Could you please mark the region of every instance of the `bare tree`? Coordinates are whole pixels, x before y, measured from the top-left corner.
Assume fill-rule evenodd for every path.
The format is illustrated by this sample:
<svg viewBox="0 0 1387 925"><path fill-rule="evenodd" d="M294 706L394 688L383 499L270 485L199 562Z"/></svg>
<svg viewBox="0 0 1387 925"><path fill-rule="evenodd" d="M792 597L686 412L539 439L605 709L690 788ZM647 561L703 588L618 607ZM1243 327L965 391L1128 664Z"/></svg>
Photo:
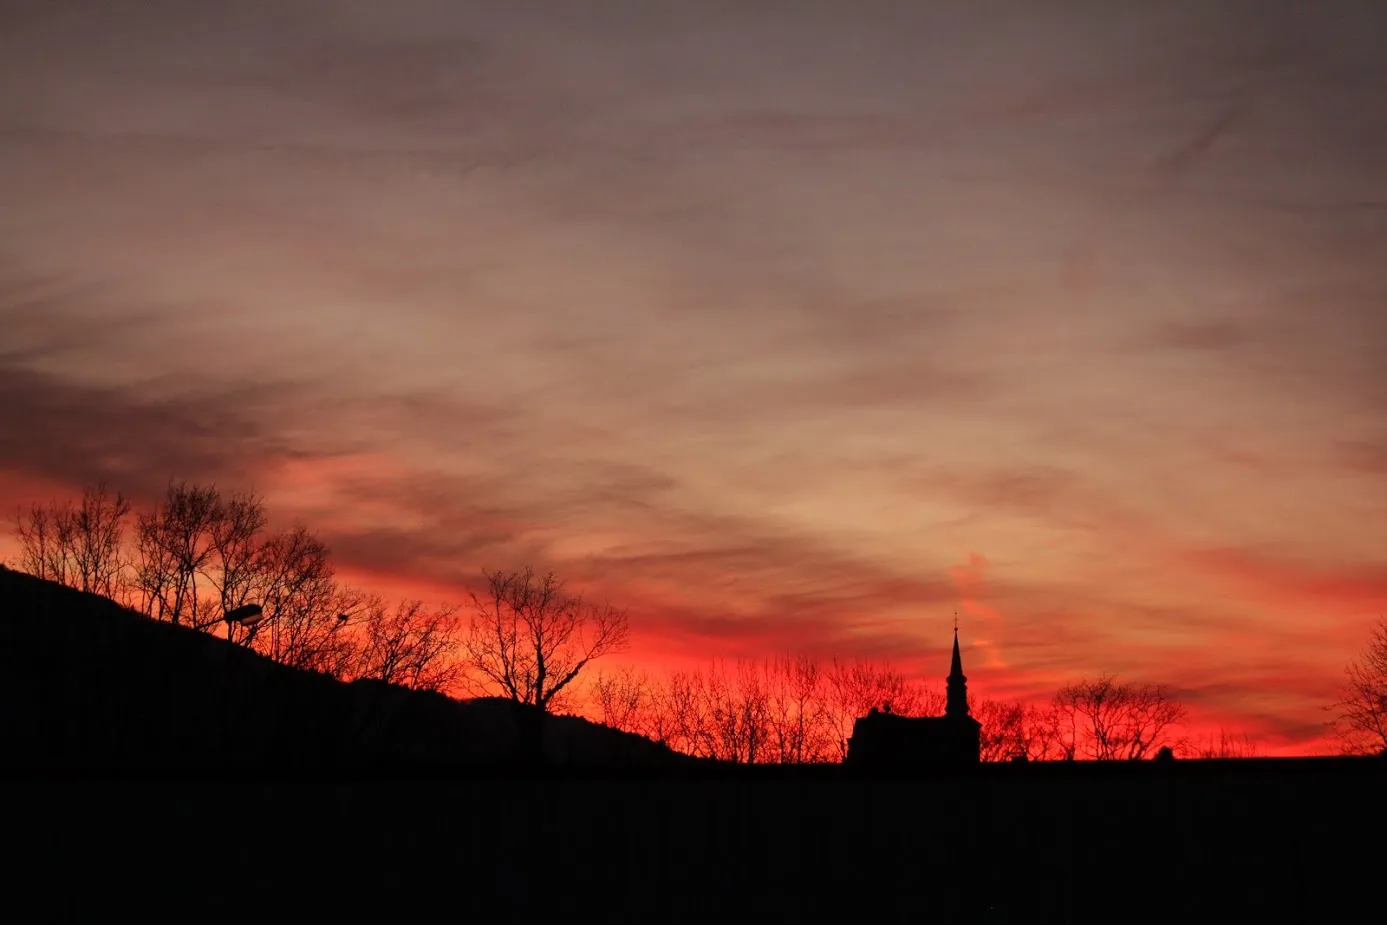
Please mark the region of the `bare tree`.
<svg viewBox="0 0 1387 925"><path fill-rule="evenodd" d="M721 715L716 711L720 700L725 705L736 698L735 690L722 691L718 681L710 681L711 670L677 671L661 680L628 665L610 673L600 672L591 687L590 698L596 708L597 716L607 725L646 736L677 751L700 757L715 757L727 751L723 743L728 736L726 709ZM737 741L742 730L733 729L729 737Z"/></svg>
<svg viewBox="0 0 1387 925"><path fill-rule="evenodd" d="M981 723L980 759L985 762L1001 762L1021 757L1030 758L1032 746L1030 740L1032 730L1026 705L1019 702L1009 702L983 699L970 706L970 712Z"/></svg>
<svg viewBox="0 0 1387 925"><path fill-rule="evenodd" d="M939 690L911 682L887 663L863 659L843 661L834 658L825 675L825 709L831 737L836 749L836 760L842 761L846 756L848 742L857 719L868 714L872 708L888 707L891 711L902 715L915 716L942 715L946 697Z"/></svg>
<svg viewBox="0 0 1387 925"><path fill-rule="evenodd" d="M676 672L661 682L628 668L599 678L591 691L596 712L609 724L640 733L688 754L739 763L814 763L840 760L853 723L873 707L888 704L903 715L931 715L943 712L943 694L907 680L887 664L867 661L835 662L827 670L815 657L786 655L762 660L715 661L701 669Z"/></svg>
<svg viewBox="0 0 1387 925"><path fill-rule="evenodd" d="M209 520L211 552L205 569L219 598L219 605L223 613L246 604L257 591L257 573L263 568L261 535L268 522L262 499L250 494L236 494L224 503L218 497L216 507Z"/></svg>
<svg viewBox="0 0 1387 925"><path fill-rule="evenodd" d="M464 649L474 685L484 691L498 692L516 702L532 705L547 713L555 707L555 698L563 694L594 659L622 650L628 642L628 619L626 613L606 605L592 605L568 593L551 572L539 578L529 568L519 572L483 572L486 583L484 594L471 594L473 608Z"/></svg>
<svg viewBox="0 0 1387 925"><path fill-rule="evenodd" d="M1236 733L1221 727L1217 734L1212 734L1187 742L1181 752L1186 756L1201 759L1234 759L1258 757L1260 751L1256 743L1245 733Z"/></svg>
<svg viewBox="0 0 1387 925"><path fill-rule="evenodd" d="M1020 759L1035 761L1071 759L1075 757L1074 725L1070 717L1050 704L1038 705L1016 701L1001 701L982 699L971 705L969 710L981 725L980 757L983 762L1000 762Z"/></svg>
<svg viewBox="0 0 1387 925"><path fill-rule="evenodd" d="M605 724L647 736L685 754L733 762L809 763L841 761L854 723L876 706L906 716L942 715L946 701L942 691L909 680L887 663L861 659L824 664L812 657L787 655L763 660L715 661L701 669L679 671L661 680L630 667L599 675L589 691L593 711ZM1019 754L1032 758L1059 757L1041 712L1025 705L981 703L978 712L984 726L984 760L1003 760Z"/></svg>
<svg viewBox="0 0 1387 925"><path fill-rule="evenodd" d="M1367 646L1346 668L1347 680L1334 707L1337 711L1334 728L1343 750L1350 754L1366 754L1387 751L1387 619L1380 619L1372 628Z"/></svg>
<svg viewBox="0 0 1387 925"><path fill-rule="evenodd" d="M14 533L19 543L20 551L14 563L18 569L43 580L66 583L66 558L63 553L56 522L56 503L48 505L33 503L27 513L21 508L16 514L14 521Z"/></svg>
<svg viewBox="0 0 1387 925"><path fill-rule="evenodd" d="M314 610L310 619L303 620L302 629L291 629L290 638L282 644L282 661L287 664L324 673L334 678L345 680L354 677L358 667L364 663L361 633L353 631L357 624L371 613L369 596L358 590L337 585L330 607L325 610ZM451 686L459 672L456 656L456 638L450 638L445 686Z"/></svg>
<svg viewBox="0 0 1387 925"><path fill-rule="evenodd" d="M125 565L123 554L124 526L131 509L130 500L118 492L112 495L105 482L84 489L80 504L74 512L74 545L79 589L113 598L118 594Z"/></svg>
<svg viewBox="0 0 1387 925"><path fill-rule="evenodd" d="M696 675L696 692L702 702L701 715L704 721L699 732L709 756L724 761L749 764L767 760L771 734L769 693L766 675L761 666L746 660L739 660L730 667L724 662L716 661L706 670Z"/></svg>
<svg viewBox="0 0 1387 925"><path fill-rule="evenodd" d="M769 691L769 760L779 763L813 763L829 760L833 752L833 739L825 697L825 674L819 661L811 657L802 656L782 656L771 661L766 668Z"/></svg>
<svg viewBox="0 0 1387 925"><path fill-rule="evenodd" d="M363 595L343 589L337 584L329 559L329 551L324 542L301 525L269 537L255 547L253 557L243 565L250 594L256 596L267 616L256 628L256 648L273 659L291 666L337 675L349 670L358 636L348 631L348 622L364 619L367 609Z"/></svg>
<svg viewBox="0 0 1387 925"><path fill-rule="evenodd" d="M219 605L221 595L203 588L200 580L216 552L214 530L223 513L220 496L215 488L178 483L169 485L165 500L152 511L141 514L138 519L137 542L138 561L136 579L146 613L156 619L206 629L218 626L224 612Z"/></svg>
<svg viewBox="0 0 1387 925"><path fill-rule="evenodd" d="M360 630L362 636L360 660L355 673L357 677L370 678L419 690L447 691L459 677L462 668L457 658L456 608L426 609L421 601L404 601L390 609L376 597L366 602Z"/></svg>
<svg viewBox="0 0 1387 925"><path fill-rule="evenodd" d="M702 695L703 683L697 672L679 671L670 676L665 684L658 687L655 694L653 727L671 748L696 757L708 757L712 756L710 727L705 700Z"/></svg>
<svg viewBox="0 0 1387 925"><path fill-rule="evenodd" d="M299 526L271 536L250 548L250 556L241 567L245 575L246 592L255 596L265 610L266 618L260 626L269 628L271 637L264 652L275 660L283 660L284 649L302 649L301 625L332 606L336 590L326 545L304 527Z"/></svg>
<svg viewBox="0 0 1387 925"><path fill-rule="evenodd" d="M664 726L655 719L659 712L657 706L658 688L646 672L627 665L612 672L598 672L592 684L592 698L598 709L598 717L603 724L624 731L644 735L658 741L663 741Z"/></svg>
<svg viewBox="0 0 1387 925"><path fill-rule="evenodd" d="M1026 748L1025 755L1027 759L1036 761L1057 760L1073 760L1076 755L1075 748L1074 723L1052 703L1041 705L1028 704L1025 709L1023 737Z"/></svg>
<svg viewBox="0 0 1387 925"><path fill-rule="evenodd" d="M33 504L27 515L21 512L16 518L15 531L20 547L18 566L30 574L84 591L114 598L120 594L125 561L122 554L125 522L130 512L130 502L123 494L110 492L104 482L84 489L79 504L52 502L46 505Z"/></svg>
<svg viewBox="0 0 1387 925"><path fill-rule="evenodd" d="M1104 675L1095 680L1086 679L1060 689L1053 702L1053 719L1066 756L1086 757L1098 760L1141 759L1153 754L1162 746L1181 746L1177 732L1186 715L1185 707L1161 685L1120 683L1114 676Z"/></svg>

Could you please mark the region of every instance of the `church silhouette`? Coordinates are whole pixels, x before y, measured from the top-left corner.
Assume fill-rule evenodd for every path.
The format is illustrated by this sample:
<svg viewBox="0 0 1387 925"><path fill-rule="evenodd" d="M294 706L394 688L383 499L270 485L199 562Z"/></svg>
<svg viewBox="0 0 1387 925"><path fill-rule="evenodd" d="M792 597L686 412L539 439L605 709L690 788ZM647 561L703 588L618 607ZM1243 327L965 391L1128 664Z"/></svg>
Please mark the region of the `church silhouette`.
<svg viewBox="0 0 1387 925"><path fill-rule="evenodd" d="M844 764L848 766L875 769L916 768L957 768L977 765L980 761L981 723L970 714L957 630L955 626L950 674L947 678L947 694L945 715L941 717L909 717L891 713L888 704L884 709L872 708L868 715L855 721Z"/></svg>

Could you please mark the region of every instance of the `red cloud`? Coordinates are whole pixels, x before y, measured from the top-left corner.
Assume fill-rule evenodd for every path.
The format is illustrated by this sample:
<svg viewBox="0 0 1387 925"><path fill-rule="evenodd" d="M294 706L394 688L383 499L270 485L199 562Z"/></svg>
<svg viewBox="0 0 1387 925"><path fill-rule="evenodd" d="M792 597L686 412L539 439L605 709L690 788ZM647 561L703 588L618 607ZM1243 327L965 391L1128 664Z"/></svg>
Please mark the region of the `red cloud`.
<svg viewBox="0 0 1387 925"><path fill-rule="evenodd" d="M1185 557L1202 573L1235 585L1245 592L1259 599L1321 615L1328 611L1338 615L1369 615L1387 608L1387 564L1365 564L1336 568L1315 567L1292 561L1279 561L1258 557L1236 549L1220 549L1198 552Z"/></svg>

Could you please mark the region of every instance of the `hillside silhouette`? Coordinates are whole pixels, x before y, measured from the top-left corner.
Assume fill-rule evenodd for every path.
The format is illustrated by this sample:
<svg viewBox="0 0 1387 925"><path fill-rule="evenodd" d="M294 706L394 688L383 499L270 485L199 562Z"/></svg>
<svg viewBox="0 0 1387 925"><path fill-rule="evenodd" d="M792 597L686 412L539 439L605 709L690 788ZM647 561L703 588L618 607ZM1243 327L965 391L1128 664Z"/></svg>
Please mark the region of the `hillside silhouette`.
<svg viewBox="0 0 1387 925"><path fill-rule="evenodd" d="M825 921L832 907L881 921L996 922L1208 921L1270 914L1289 921L1350 920L1379 865L1387 758L1009 762L949 768L731 765L688 758L640 737L563 715L546 718L542 752L527 746L521 731L537 714L498 698L463 702L371 681L343 682L283 665L202 632L150 620L105 599L0 568L0 767L18 798L4 819L9 842L24 848L8 871L12 892L55 914L124 907L177 911L356 910L364 903L387 903L394 913L433 908L445 894L451 911L485 913L490 921L534 921L558 916L611 921L703 922L727 914L777 921ZM69 871L81 871L84 889L74 890Z"/></svg>
<svg viewBox="0 0 1387 925"><path fill-rule="evenodd" d="M536 709L495 697L465 701L367 679L344 683L327 676L282 665L250 649L190 628L153 621L108 599L0 567L0 715L6 742L0 770L73 772L196 769L379 771L449 771L528 766L598 769L685 766L697 761L641 737L570 716L543 716L541 745L522 734L538 727Z"/></svg>

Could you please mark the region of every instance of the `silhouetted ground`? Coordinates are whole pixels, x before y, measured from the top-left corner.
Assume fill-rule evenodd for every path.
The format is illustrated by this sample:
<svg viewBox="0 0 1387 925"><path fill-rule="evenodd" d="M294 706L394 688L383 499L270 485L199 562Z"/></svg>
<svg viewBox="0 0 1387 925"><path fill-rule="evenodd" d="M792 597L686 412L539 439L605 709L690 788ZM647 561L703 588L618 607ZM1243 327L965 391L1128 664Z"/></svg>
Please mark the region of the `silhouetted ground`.
<svg viewBox="0 0 1387 925"><path fill-rule="evenodd" d="M482 727L442 697L399 708L395 731L353 740L340 730L369 728L362 694L324 679L292 680L258 659L241 674L216 675L224 646L151 624L104 603L0 572L4 741L24 743L51 768L75 756L100 755L109 770L59 776L13 771L35 765L7 754L3 830L11 858L4 878L12 903L36 901L43 918L75 917L94 910L187 915L433 915L489 921L706 922L712 915L732 921L939 922L1378 921L1387 761L1335 759L983 766L972 773L866 777L837 768L744 768L596 763L523 771L476 756L505 760L507 745L478 745ZM219 711L249 703L274 731L256 734L248 715L215 732ZM229 741L251 748L222 769L200 763ZM469 762L391 764L381 756L470 755ZM84 665L102 653L128 652L127 671ZM125 715L120 706L162 700L198 707L153 706L148 716ZM138 758L145 771L115 775L110 755ZM373 755L371 762L324 764L324 755ZM76 711L55 729L44 722L53 712ZM300 756L269 768L253 764L278 755Z"/></svg>
<svg viewBox="0 0 1387 925"><path fill-rule="evenodd" d="M261 774L302 771L423 772L512 765L534 759L533 748L523 751L515 720L531 718L535 712L499 699L464 701L367 680L346 684L317 673L291 669L212 635L149 620L102 597L81 593L0 567L0 716L8 746L0 762L0 770L110 772L176 769L223 773L234 767ZM544 759L549 765L595 767L690 763L690 759L643 738L570 716L544 720Z"/></svg>

